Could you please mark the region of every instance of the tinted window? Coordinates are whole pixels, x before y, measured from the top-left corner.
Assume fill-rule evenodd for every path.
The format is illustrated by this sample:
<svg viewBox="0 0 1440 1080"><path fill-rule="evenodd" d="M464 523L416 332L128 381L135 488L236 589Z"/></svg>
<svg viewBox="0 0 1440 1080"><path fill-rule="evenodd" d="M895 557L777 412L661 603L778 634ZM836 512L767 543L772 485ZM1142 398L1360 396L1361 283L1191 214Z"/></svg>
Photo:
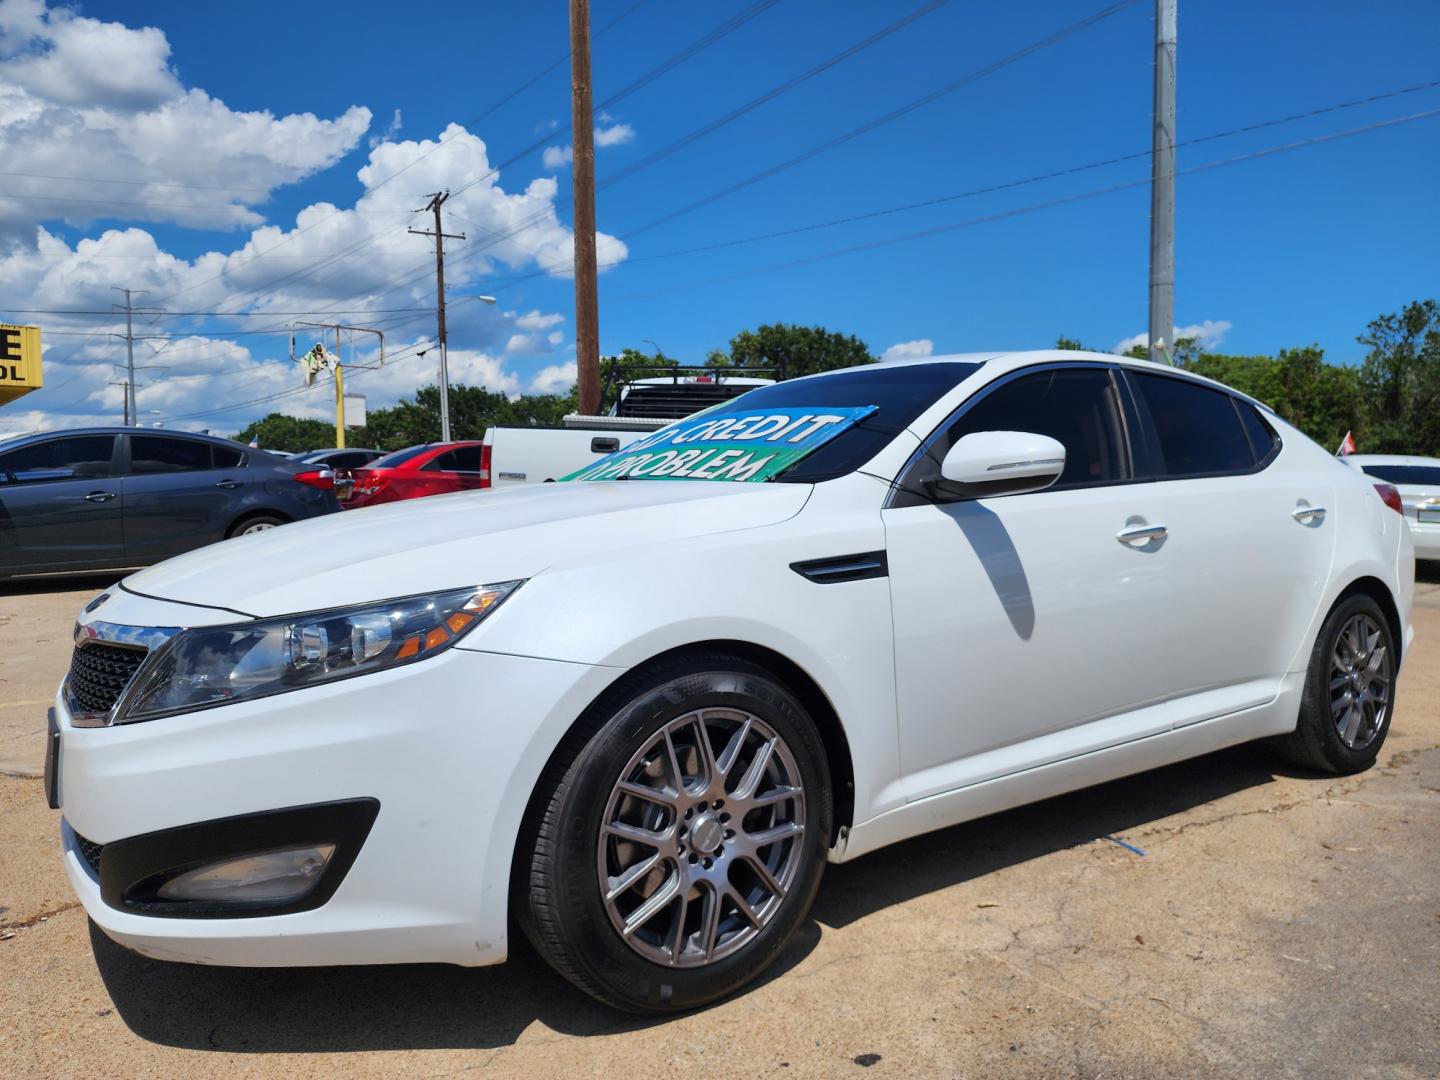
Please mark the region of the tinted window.
<svg viewBox="0 0 1440 1080"><path fill-rule="evenodd" d="M1031 432L1055 438L1066 447L1065 468L1054 487L1080 486L1124 480L1131 474L1122 433L1119 403L1108 369L1073 370L1042 371L1002 385L977 401L948 429L934 457L937 462L963 435L985 431L1010 431Z"/></svg>
<svg viewBox="0 0 1440 1080"><path fill-rule="evenodd" d="M130 439L131 453L131 472L135 474L158 474L211 469L211 444L192 440L155 436L141 436L131 435Z"/></svg>
<svg viewBox="0 0 1440 1080"><path fill-rule="evenodd" d="M1361 467L1365 473L1392 484L1440 488L1440 467L1408 465L1376 464L1367 464Z"/></svg>
<svg viewBox="0 0 1440 1080"><path fill-rule="evenodd" d="M113 436L77 436L49 440L20 448L0 456L0 483L31 483L55 480L104 478L110 476Z"/></svg>
<svg viewBox="0 0 1440 1080"><path fill-rule="evenodd" d="M782 411L789 409L819 407L840 408L876 405L877 411L841 433L775 477L776 481L810 483L846 475L864 464L931 405L978 369L977 364L951 362L900 366L877 364L826 376L779 383L749 391L724 406L725 410Z"/></svg>
<svg viewBox="0 0 1440 1080"><path fill-rule="evenodd" d="M454 449L438 456L422 467L427 471L448 471L477 472L480 468L480 445L472 445Z"/></svg>
<svg viewBox="0 0 1440 1080"><path fill-rule="evenodd" d="M241 467L244 457L244 453L241 449L211 444L213 467L219 469L229 469Z"/></svg>
<svg viewBox="0 0 1440 1080"><path fill-rule="evenodd" d="M1256 459L1233 399L1230 395L1185 379L1131 371L1126 374L1149 411L1158 441L1157 472L1166 479L1245 472L1255 467Z"/></svg>
<svg viewBox="0 0 1440 1080"><path fill-rule="evenodd" d="M429 449L429 444L420 444L385 455L373 461L370 466L374 468L387 468L397 466L409 461Z"/></svg>
<svg viewBox="0 0 1440 1080"><path fill-rule="evenodd" d="M1260 412L1251 404L1232 398L1240 415L1241 420L1251 444L1256 463L1266 461L1274 451L1278 449L1280 441L1278 436Z"/></svg>
<svg viewBox="0 0 1440 1080"><path fill-rule="evenodd" d="M376 455L369 451L356 451L342 452L319 456L316 460L336 469L351 469L363 466L372 460Z"/></svg>

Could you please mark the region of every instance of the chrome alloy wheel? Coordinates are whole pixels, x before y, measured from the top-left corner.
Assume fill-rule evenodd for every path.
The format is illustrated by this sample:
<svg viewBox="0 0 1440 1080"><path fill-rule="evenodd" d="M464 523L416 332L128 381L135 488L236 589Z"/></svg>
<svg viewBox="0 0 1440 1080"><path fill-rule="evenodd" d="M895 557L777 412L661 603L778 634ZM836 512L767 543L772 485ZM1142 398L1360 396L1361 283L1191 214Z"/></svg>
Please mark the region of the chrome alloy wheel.
<svg viewBox="0 0 1440 1080"><path fill-rule="evenodd" d="M1342 743L1350 749L1360 750L1369 745L1383 729L1387 714L1393 677L1393 665L1379 625L1368 614L1357 614L1349 620L1339 634L1332 654L1329 685L1331 714Z"/></svg>
<svg viewBox="0 0 1440 1080"><path fill-rule="evenodd" d="M756 715L730 708L702 708L670 721L631 758L612 789L602 821L597 851L599 886L608 916L624 942L647 959L671 967L700 967L740 950L773 919L801 864L806 805L799 769L785 741Z"/></svg>

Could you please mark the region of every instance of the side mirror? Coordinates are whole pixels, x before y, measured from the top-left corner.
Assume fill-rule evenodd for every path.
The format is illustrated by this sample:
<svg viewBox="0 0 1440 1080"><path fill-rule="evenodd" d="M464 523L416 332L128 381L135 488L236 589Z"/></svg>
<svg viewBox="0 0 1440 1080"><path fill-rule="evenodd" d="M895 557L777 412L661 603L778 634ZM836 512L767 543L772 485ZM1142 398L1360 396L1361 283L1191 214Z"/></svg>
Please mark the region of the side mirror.
<svg viewBox="0 0 1440 1080"><path fill-rule="evenodd" d="M942 462L939 478L932 483L932 494L942 502L1018 494L1041 490L1053 484L1063 472L1066 452L1062 443L1050 437L1034 433L1006 431L988 431L967 434L952 446Z"/></svg>

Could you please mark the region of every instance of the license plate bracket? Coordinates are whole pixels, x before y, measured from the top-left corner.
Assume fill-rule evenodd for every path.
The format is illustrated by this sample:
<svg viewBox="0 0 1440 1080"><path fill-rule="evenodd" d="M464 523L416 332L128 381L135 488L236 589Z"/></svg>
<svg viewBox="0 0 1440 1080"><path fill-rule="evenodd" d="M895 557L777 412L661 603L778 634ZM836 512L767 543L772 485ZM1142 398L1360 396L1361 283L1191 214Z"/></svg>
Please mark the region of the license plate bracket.
<svg viewBox="0 0 1440 1080"><path fill-rule="evenodd" d="M1421 508L1417 509L1417 521L1420 523L1431 523L1440 524L1440 507L1435 508Z"/></svg>

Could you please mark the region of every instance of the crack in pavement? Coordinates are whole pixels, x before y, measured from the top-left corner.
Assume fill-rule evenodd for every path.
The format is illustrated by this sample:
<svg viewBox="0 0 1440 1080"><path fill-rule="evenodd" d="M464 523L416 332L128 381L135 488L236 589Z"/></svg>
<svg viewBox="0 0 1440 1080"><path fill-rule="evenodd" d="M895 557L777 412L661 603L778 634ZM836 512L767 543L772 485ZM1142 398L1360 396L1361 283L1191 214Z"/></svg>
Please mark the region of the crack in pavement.
<svg viewBox="0 0 1440 1080"><path fill-rule="evenodd" d="M29 929L57 915L62 914L80 907L81 903L77 900L68 902L57 908L37 914L28 919L16 922L8 922L0 923L0 931L11 930Z"/></svg>

